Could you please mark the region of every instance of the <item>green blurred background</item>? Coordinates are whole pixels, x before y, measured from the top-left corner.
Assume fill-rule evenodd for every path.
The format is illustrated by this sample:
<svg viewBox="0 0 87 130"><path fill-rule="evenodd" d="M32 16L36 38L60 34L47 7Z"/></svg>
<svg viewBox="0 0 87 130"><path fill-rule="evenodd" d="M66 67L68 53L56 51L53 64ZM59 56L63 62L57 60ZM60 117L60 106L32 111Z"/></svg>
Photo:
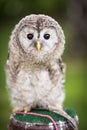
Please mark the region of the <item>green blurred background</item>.
<svg viewBox="0 0 87 130"><path fill-rule="evenodd" d="M66 64L67 65L66 78L65 91L66 89L66 98L64 103L64 107L70 107L74 109L77 113L79 117L79 130L87 130L87 124L86 126L87 118L86 120L87 110L87 60L86 55L87 57L87 0L0 0L0 130L6 130L9 119L9 118L11 111L10 100L9 102L8 94L6 88L6 84L4 68L7 57L8 45L9 38L12 30L21 18L27 15L32 14L46 14L51 16L57 20L63 28L66 38L65 52L64 52L63 56L63 60Z"/></svg>

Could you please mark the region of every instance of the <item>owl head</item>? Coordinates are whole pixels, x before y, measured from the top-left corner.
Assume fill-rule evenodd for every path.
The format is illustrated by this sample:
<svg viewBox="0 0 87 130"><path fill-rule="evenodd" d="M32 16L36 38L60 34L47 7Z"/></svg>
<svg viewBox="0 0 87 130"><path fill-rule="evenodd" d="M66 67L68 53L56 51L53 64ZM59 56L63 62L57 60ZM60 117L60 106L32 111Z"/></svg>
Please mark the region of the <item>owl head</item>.
<svg viewBox="0 0 87 130"><path fill-rule="evenodd" d="M33 60L37 62L47 61L51 59L56 59L60 58L63 52L64 48L65 39L63 31L59 24L52 18L48 16L44 15L30 15L28 16L27 16L21 20L20 21L15 27L12 33L10 42L10 46L14 46L14 49L17 48L24 54L22 55L27 55L24 57L28 57L28 58Z"/></svg>

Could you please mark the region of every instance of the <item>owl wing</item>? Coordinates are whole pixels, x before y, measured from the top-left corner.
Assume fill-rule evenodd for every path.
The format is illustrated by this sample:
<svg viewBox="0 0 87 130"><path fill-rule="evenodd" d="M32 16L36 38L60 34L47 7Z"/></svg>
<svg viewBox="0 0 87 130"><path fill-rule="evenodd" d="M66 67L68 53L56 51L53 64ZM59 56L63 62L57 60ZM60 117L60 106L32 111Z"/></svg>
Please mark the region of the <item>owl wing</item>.
<svg viewBox="0 0 87 130"><path fill-rule="evenodd" d="M62 59L59 59L58 62L60 69L63 74L65 74L66 66L62 61Z"/></svg>
<svg viewBox="0 0 87 130"><path fill-rule="evenodd" d="M56 85L58 83L58 79L61 75L61 81L62 79L61 83L64 83L65 79L65 74L66 66L62 61L62 59L58 59L57 62L52 63L48 70L49 72L49 76L52 82Z"/></svg>
<svg viewBox="0 0 87 130"><path fill-rule="evenodd" d="M18 63L14 60L17 60L13 57L11 56L14 54L10 54L11 52L9 48L8 50L8 54L6 64L5 66L6 78L8 81L12 81L16 79L16 75L18 70L19 63Z"/></svg>

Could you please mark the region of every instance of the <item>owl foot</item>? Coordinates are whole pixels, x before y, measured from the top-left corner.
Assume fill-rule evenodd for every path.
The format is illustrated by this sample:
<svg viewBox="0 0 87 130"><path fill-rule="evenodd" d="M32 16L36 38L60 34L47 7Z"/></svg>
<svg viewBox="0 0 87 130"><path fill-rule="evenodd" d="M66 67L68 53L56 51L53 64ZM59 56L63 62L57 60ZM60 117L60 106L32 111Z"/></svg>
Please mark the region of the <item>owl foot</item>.
<svg viewBox="0 0 87 130"><path fill-rule="evenodd" d="M26 113L30 111L31 109L31 107L24 107L24 113Z"/></svg>
<svg viewBox="0 0 87 130"><path fill-rule="evenodd" d="M10 120L13 116L12 115L13 114L14 114L20 111L18 108L14 108L12 111L12 114L11 113Z"/></svg>
<svg viewBox="0 0 87 130"><path fill-rule="evenodd" d="M12 111L13 114L16 114L14 113L21 111L17 108L14 108Z"/></svg>
<svg viewBox="0 0 87 130"><path fill-rule="evenodd" d="M62 110L63 110L63 106L58 104L57 104L53 106L52 105L48 105L48 109L51 111Z"/></svg>

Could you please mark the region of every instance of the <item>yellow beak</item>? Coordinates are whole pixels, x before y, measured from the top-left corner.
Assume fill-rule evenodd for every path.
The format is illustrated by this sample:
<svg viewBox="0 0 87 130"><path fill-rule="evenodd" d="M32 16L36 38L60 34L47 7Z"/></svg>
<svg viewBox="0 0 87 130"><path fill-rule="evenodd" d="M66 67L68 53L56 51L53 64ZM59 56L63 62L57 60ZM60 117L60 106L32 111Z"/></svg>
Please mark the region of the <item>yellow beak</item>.
<svg viewBox="0 0 87 130"><path fill-rule="evenodd" d="M40 41L38 38L36 42L36 47L39 53L40 49L41 51L41 46Z"/></svg>

